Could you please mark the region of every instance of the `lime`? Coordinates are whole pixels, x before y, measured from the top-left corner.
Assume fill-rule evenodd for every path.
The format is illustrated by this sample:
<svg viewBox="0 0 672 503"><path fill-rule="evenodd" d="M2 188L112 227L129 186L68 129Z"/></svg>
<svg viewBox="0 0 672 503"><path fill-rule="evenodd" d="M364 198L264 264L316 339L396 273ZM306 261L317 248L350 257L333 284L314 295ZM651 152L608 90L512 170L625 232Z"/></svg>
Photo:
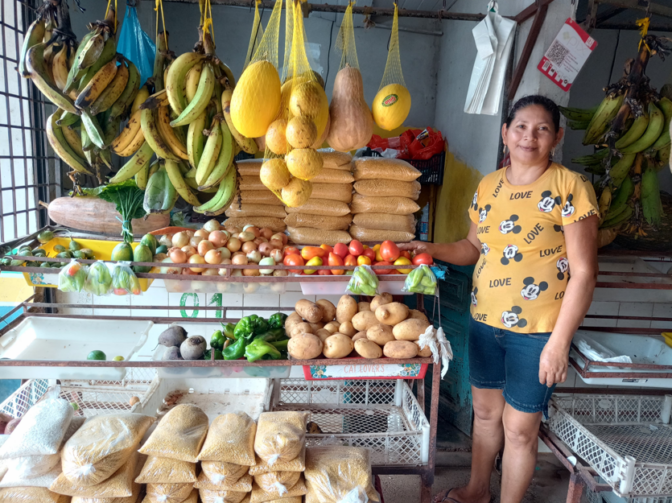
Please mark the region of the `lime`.
<svg viewBox="0 0 672 503"><path fill-rule="evenodd" d="M106 357L105 353L99 350L93 350L95 351L91 351L87 357L87 361L88 360L106 361Z"/></svg>
<svg viewBox="0 0 672 503"><path fill-rule="evenodd" d="M79 405L75 402L70 402L71 407L75 410L73 411L78 411L79 409Z"/></svg>
<svg viewBox="0 0 672 503"><path fill-rule="evenodd" d="M124 357L122 356L116 356L112 359L115 361L124 361Z"/></svg>

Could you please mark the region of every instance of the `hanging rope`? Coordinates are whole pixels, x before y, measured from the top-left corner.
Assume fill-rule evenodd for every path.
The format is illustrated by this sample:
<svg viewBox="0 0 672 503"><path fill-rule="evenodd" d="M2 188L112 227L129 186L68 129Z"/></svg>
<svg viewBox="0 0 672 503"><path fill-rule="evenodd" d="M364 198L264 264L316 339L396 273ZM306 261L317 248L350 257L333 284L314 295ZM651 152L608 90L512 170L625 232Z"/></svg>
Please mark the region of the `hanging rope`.
<svg viewBox="0 0 672 503"><path fill-rule="evenodd" d="M166 33L165 20L165 16L164 14L162 0L156 0L155 6L156 18L156 31L155 35L158 39L159 27L159 14L161 17L164 35Z"/></svg>
<svg viewBox="0 0 672 503"><path fill-rule="evenodd" d="M117 6L117 0L114 0L114 30L116 34L117 28L117 15L118 11ZM111 0L108 0L107 6L105 14L105 19L108 16L111 5Z"/></svg>
<svg viewBox="0 0 672 503"><path fill-rule="evenodd" d="M651 53L650 47L646 44L645 37L647 36L650 23L650 19L647 15L647 17L640 19L636 20L637 27L639 25L641 38L639 43L638 50L641 50L642 44L644 44L648 52Z"/></svg>

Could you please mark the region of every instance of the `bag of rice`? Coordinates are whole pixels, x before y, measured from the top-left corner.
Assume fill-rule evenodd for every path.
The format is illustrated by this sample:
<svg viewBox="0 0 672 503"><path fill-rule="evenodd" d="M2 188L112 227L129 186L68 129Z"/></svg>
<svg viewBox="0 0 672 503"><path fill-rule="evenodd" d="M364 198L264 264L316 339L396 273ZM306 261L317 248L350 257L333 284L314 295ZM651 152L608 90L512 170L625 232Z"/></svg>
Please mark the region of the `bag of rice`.
<svg viewBox="0 0 672 503"><path fill-rule="evenodd" d="M257 204L243 203L239 205L235 199L230 207L226 209L225 214L228 217L251 217L255 216L262 217L270 217L283 219L287 216L285 209L280 200L276 199L276 205L264 204Z"/></svg>
<svg viewBox="0 0 672 503"><path fill-rule="evenodd" d="M234 483L248 473L249 467L242 465L237 465L232 463L212 461L201 461L201 467L203 472L212 483L221 483L225 481L228 483Z"/></svg>
<svg viewBox="0 0 672 503"><path fill-rule="evenodd" d="M223 491L216 491L204 489L200 489L199 492L202 503L240 503L242 502L249 503L249 497L247 492Z"/></svg>
<svg viewBox="0 0 672 503"><path fill-rule="evenodd" d="M358 194L354 194L350 208L351 214L365 213L369 212L376 213L382 213L398 215L406 215L418 212L420 209L419 205L411 199L403 197L369 197Z"/></svg>
<svg viewBox="0 0 672 503"><path fill-rule="evenodd" d="M413 215L396 215L381 213L362 213L354 216L353 221L354 224L365 229L376 230L397 231L415 233L416 226L416 222Z"/></svg>
<svg viewBox="0 0 672 503"><path fill-rule="evenodd" d="M310 198L303 206L292 208L286 207L287 214L300 213L327 216L344 216L350 214L350 207L344 202L331 200Z"/></svg>
<svg viewBox="0 0 672 503"><path fill-rule="evenodd" d="M288 472L271 472L264 474L256 475L254 478L255 483L258 488L268 493L276 493L281 497L287 494L289 488L291 488L298 483L301 476L301 472Z"/></svg>
<svg viewBox="0 0 672 503"><path fill-rule="evenodd" d="M308 412L285 411L287 412L265 412L260 414L254 446L255 453L272 466L278 461L290 461L296 458L304 447L306 427Z"/></svg>
<svg viewBox="0 0 672 503"><path fill-rule="evenodd" d="M234 201L237 205L239 201L243 203L264 204L277 204L281 201L276 195L267 189L263 190L242 190L235 196Z"/></svg>
<svg viewBox="0 0 672 503"><path fill-rule="evenodd" d="M236 166L239 174L247 176L247 175L256 176L258 177L260 172L261 166L263 162L263 159L249 159L247 160L237 161Z"/></svg>
<svg viewBox="0 0 672 503"><path fill-rule="evenodd" d="M9 465L7 472L0 483L0 488L15 487L37 487L50 488L53 482L58 478L62 471L60 461L58 459L56 466L52 467L49 471L38 476L28 478L23 476L16 470L15 470L10 461L8 461Z"/></svg>
<svg viewBox="0 0 672 503"><path fill-rule="evenodd" d="M141 490L141 485L136 483L137 484L133 484L132 495L128 497L110 498L99 498L95 497L91 498L76 496L72 498L71 503L137 503Z"/></svg>
<svg viewBox="0 0 672 503"><path fill-rule="evenodd" d="M211 481L203 471L199 476L198 481L194 484L194 488L218 491L227 490L225 491L248 492L252 491L252 482L253 480L251 475L247 474L242 477L235 482L227 481L226 480L218 483Z"/></svg>
<svg viewBox="0 0 672 503"><path fill-rule="evenodd" d="M307 448L305 478L308 491L305 499L305 503L338 503L342 501L367 503L366 502L380 502L380 497L374 487L368 450L364 448L336 446L325 446Z"/></svg>
<svg viewBox="0 0 672 503"><path fill-rule="evenodd" d="M320 183L313 183L312 188L311 198L318 199L323 199L339 201L349 204L352 199L352 191L353 185L349 183L330 184Z"/></svg>
<svg viewBox="0 0 672 503"><path fill-rule="evenodd" d="M335 169L323 168L321 172L315 177L310 180L314 183L324 183L331 184L348 183L352 183L356 180L353 175L350 171Z"/></svg>
<svg viewBox="0 0 672 503"><path fill-rule="evenodd" d="M134 479L139 471L138 463L143 463L146 458L140 456L137 452L133 453L124 465L117 470L112 476L100 483L92 486L86 486L71 482L62 474L51 484L50 489L55 493L73 496L107 498L128 497L132 495Z"/></svg>
<svg viewBox="0 0 672 503"><path fill-rule="evenodd" d="M368 179L384 179L411 182L416 180L423 174L405 160L373 157L362 157L355 159L354 178L356 181Z"/></svg>
<svg viewBox="0 0 672 503"><path fill-rule="evenodd" d="M107 479L124 465L137 448L147 430L154 423L155 418L145 415L130 413L118 413L95 416L89 419L84 424L65 444L61 453L63 473L71 483L81 486L90 486L98 484Z"/></svg>
<svg viewBox="0 0 672 503"><path fill-rule="evenodd" d="M285 218L284 221L289 227L305 227L323 230L347 230L352 220L351 215L339 216L327 216L313 215L305 213L292 213Z"/></svg>
<svg viewBox="0 0 672 503"><path fill-rule="evenodd" d="M68 402L59 398L48 398L39 402L28 410L10 437L0 448L0 459L9 459L28 456L36 456L57 454L61 445L64 436L74 414L74 410Z"/></svg>
<svg viewBox="0 0 672 503"><path fill-rule="evenodd" d="M250 416L243 412L222 414L216 417L209 429L204 445L198 457L198 461L220 461L240 465L251 466L255 464L254 449L254 442L257 426Z"/></svg>
<svg viewBox="0 0 672 503"><path fill-rule="evenodd" d="M136 483L144 484L151 483L159 484L166 483L193 483L197 481L196 472L196 465L193 463L166 458L162 458L155 456L149 456L140 474L135 480Z"/></svg>
<svg viewBox="0 0 672 503"><path fill-rule="evenodd" d="M193 484L147 484L146 489L146 498L142 501L149 503L181 503L186 499L190 497L194 489Z"/></svg>
<svg viewBox="0 0 672 503"><path fill-rule="evenodd" d="M349 243L352 239L349 233L345 231L330 231L305 227L286 227L290 238L290 241L296 244L313 245L319 246L325 244L333 246L337 243Z"/></svg>
<svg viewBox="0 0 672 503"><path fill-rule="evenodd" d="M352 157L350 153L346 152L339 152L329 148L318 149L318 152L322 155L324 168L335 169L351 170Z"/></svg>
<svg viewBox="0 0 672 503"><path fill-rule="evenodd" d="M228 228L229 227L240 228L241 230L244 226L249 224L254 225L260 228L268 227L275 232L282 232L286 229L286 225L282 219L270 217L231 217L224 221L223 225Z"/></svg>
<svg viewBox="0 0 672 503"><path fill-rule="evenodd" d="M390 240L398 243L401 242L409 242L415 239L415 233L410 232L365 229L353 224L349 231L352 238L362 241L381 241Z"/></svg>
<svg viewBox="0 0 672 503"><path fill-rule="evenodd" d="M199 407L188 404L180 404L171 409L161 420L154 431L139 451L143 454L179 460L194 463L198 462L198 454L205 439L208 428L208 417Z"/></svg>
<svg viewBox="0 0 672 503"><path fill-rule="evenodd" d="M279 498L304 496L308 491L302 476L299 474L299 480L291 487L287 489L282 486L285 490L281 495L277 487L270 491L266 491L255 484L253 485L250 503L262 503L276 500Z"/></svg>
<svg viewBox="0 0 672 503"><path fill-rule="evenodd" d="M272 465L271 465L257 456L256 459L256 465L249 468L250 475L254 476L276 471L280 471L303 472L305 469L305 459L306 449L305 444L298 457L290 461L277 461Z"/></svg>
<svg viewBox="0 0 672 503"><path fill-rule="evenodd" d="M256 175L240 175L238 183L238 190L242 191L245 190L256 190L254 191L268 190L267 188L261 181L258 174Z"/></svg>
<svg viewBox="0 0 672 503"><path fill-rule="evenodd" d="M373 180L365 180L354 182L354 188L357 193L365 196L384 197L388 197L392 196L409 198L415 200L419 198L421 186L417 181L409 182L379 179Z"/></svg>
<svg viewBox="0 0 672 503"><path fill-rule="evenodd" d="M70 503L71 499L70 497L54 493L45 488L29 487L18 487L14 488L10 488L0 489L0 503Z"/></svg>

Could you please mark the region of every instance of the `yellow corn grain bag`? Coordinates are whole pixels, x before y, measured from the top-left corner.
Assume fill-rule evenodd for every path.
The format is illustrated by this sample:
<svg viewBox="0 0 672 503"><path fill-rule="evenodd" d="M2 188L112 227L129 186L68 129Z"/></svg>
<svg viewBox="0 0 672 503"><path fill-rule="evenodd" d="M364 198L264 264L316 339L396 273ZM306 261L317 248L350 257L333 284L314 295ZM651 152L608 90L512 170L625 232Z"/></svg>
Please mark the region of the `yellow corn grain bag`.
<svg viewBox="0 0 672 503"><path fill-rule="evenodd" d="M317 183L313 183L312 188L311 198L332 200L339 201L349 204L352 199L352 184L348 183L333 184Z"/></svg>
<svg viewBox="0 0 672 503"><path fill-rule="evenodd" d="M290 239L290 241L296 244L313 245L320 246L321 244L325 244L333 246L337 243L349 243L352 239L349 233L345 231L330 231L305 227L287 227Z"/></svg>
<svg viewBox="0 0 672 503"><path fill-rule="evenodd" d="M275 501L280 498L303 496L308 493L303 477L300 476L298 482L293 486L282 491L282 496L279 490L266 491L258 486L256 483L253 485L250 503L261 503Z"/></svg>
<svg viewBox="0 0 672 503"><path fill-rule="evenodd" d="M286 462L282 461L278 461L271 466L271 465L257 456L256 459L256 465L249 468L249 473L254 476L276 471L288 472L286 471L297 472L303 472L305 469L305 458L306 448L304 445L298 457L293 460Z"/></svg>
<svg viewBox="0 0 672 503"><path fill-rule="evenodd" d="M276 493L281 496L287 494L288 488L291 488L298 483L301 476L301 472L291 472L286 471L282 472L269 472L264 474L256 475L253 480L258 488L268 493Z"/></svg>
<svg viewBox="0 0 672 503"><path fill-rule="evenodd" d="M398 215L406 215L418 212L420 208L418 204L410 198L402 197L369 197L358 194L354 194L350 208L352 214L367 213L367 212L376 213L384 213Z"/></svg>
<svg viewBox="0 0 672 503"><path fill-rule="evenodd" d="M110 477L120 468L124 465L137 448L146 431L155 420L155 418L139 414L125 413L119 413L95 416L89 419L84 424L65 444L61 452L61 458L63 474L70 482L79 486L90 486L101 483Z"/></svg>
<svg viewBox="0 0 672 503"><path fill-rule="evenodd" d="M239 174L245 176L249 175L258 177L260 172L261 166L263 162L263 159L249 159L247 160L237 161L236 166Z"/></svg>
<svg viewBox="0 0 672 503"><path fill-rule="evenodd" d="M238 189L242 191L247 190L261 191L262 190L269 190L263 184L260 179L258 175L240 175L238 183Z"/></svg>
<svg viewBox="0 0 672 503"><path fill-rule="evenodd" d="M394 159L370 157L362 157L355 160L354 175L354 180L384 179L411 182L416 180L423 174L408 162L398 159Z"/></svg>
<svg viewBox="0 0 672 503"><path fill-rule="evenodd" d="M262 190L242 190L235 196L234 201L237 205L240 200L240 203L245 204L249 203L256 204L277 204L281 201L277 196L267 189Z"/></svg>
<svg viewBox="0 0 672 503"><path fill-rule="evenodd" d="M0 489L0 503L69 503L72 499L68 496L62 495L52 492L48 488L28 487L17 487L13 488L8 488Z"/></svg>
<svg viewBox="0 0 672 503"><path fill-rule="evenodd" d="M324 216L299 213L292 213L285 218L284 221L289 227L308 227L317 229L330 231L335 230L347 230L352 220L351 215L339 216Z"/></svg>
<svg viewBox="0 0 672 503"><path fill-rule="evenodd" d="M270 217L283 219L287 216L284 205L276 198L277 204L273 205L267 204L252 204L246 203L238 204L238 202L234 200L230 207L226 209L225 214L228 217Z"/></svg>
<svg viewBox="0 0 672 503"><path fill-rule="evenodd" d="M353 216L353 223L359 227L366 229L377 230L398 231L411 233L415 233L416 223L415 219L413 215L397 215L382 213L362 213Z"/></svg>
<svg viewBox="0 0 672 503"><path fill-rule="evenodd" d="M373 180L365 180L354 182L354 188L357 193L365 196L384 197L406 197L415 200L419 198L421 187L420 183L416 181L410 182L379 179Z"/></svg>
<svg viewBox="0 0 672 503"><path fill-rule="evenodd" d="M339 152L329 148L318 149L318 152L322 155L323 161L323 167L329 169L352 170L352 155L348 152Z"/></svg>
<svg viewBox="0 0 672 503"><path fill-rule="evenodd" d="M215 491L204 489L200 489L199 492L202 503L250 503L249 493L245 492L225 491Z"/></svg>
<svg viewBox="0 0 672 503"><path fill-rule="evenodd" d="M374 487L369 455L369 451L363 448L336 446L307 448L305 478L308 491L305 498L305 503L338 503L342 501L353 491L361 493L361 499L347 499L347 501L363 501L376 502L380 502L380 497Z"/></svg>
<svg viewBox="0 0 672 503"><path fill-rule="evenodd" d="M248 492L252 491L252 484L253 480L251 475L247 474L234 482L227 480L220 482L212 482L203 471L198 477L198 481L194 484L194 488L211 490L216 491L225 491Z"/></svg>
<svg viewBox="0 0 672 503"><path fill-rule="evenodd" d="M254 446L255 453L272 466L278 461L291 461L299 455L305 443L305 436L308 413L291 411L265 412L260 414Z"/></svg>
<svg viewBox="0 0 672 503"><path fill-rule="evenodd" d="M287 214L300 213L315 215L330 216L344 216L350 214L350 207L344 202L331 200L310 198L304 205L295 208L285 207Z"/></svg>
<svg viewBox="0 0 672 503"><path fill-rule="evenodd" d="M260 228L268 227L275 232L282 232L286 229L286 225L283 220L283 219L271 217L258 217L230 217L224 222L224 226L242 229L246 225L250 224Z"/></svg>
<svg viewBox="0 0 672 503"><path fill-rule="evenodd" d="M163 458L155 456L149 456L140 474L134 481L142 484L153 483L157 484L166 483L193 483L197 481L196 472L196 465L193 463L167 458Z"/></svg>
<svg viewBox="0 0 672 503"><path fill-rule="evenodd" d="M198 458L199 461L214 461L225 462L240 465L251 466L255 464L254 440L257 426L250 416L243 412L218 415L211 425L205 442Z"/></svg>
<svg viewBox="0 0 672 503"><path fill-rule="evenodd" d="M133 486L132 495L128 497L110 498L100 498L96 497L88 498L84 497L76 496L72 498L71 503L137 503L141 490L141 485L136 483Z"/></svg>
<svg viewBox="0 0 672 503"><path fill-rule="evenodd" d="M201 467L203 472L212 483L220 483L225 481L229 483L234 483L246 474L248 473L249 467L242 465L237 465L232 463L213 461L201 461Z"/></svg>
<svg viewBox="0 0 672 503"><path fill-rule="evenodd" d="M310 180L314 183L329 183L333 184L342 183L351 183L355 181L355 177L353 175L350 171L335 169L327 168L323 168L321 172L315 177Z"/></svg>
<svg viewBox="0 0 672 503"><path fill-rule="evenodd" d="M206 436L208 428L208 417L199 407L189 404L179 404L169 411L162 419L154 431L139 451L144 454L195 463Z"/></svg>
<svg viewBox="0 0 672 503"><path fill-rule="evenodd" d="M353 224L349 231L352 238L362 241L379 241L390 240L396 242L409 242L415 239L415 233L410 232L365 229Z"/></svg>
<svg viewBox="0 0 672 503"><path fill-rule="evenodd" d="M194 484L147 484L146 489L146 496L143 501L143 503L181 503L193 494Z"/></svg>

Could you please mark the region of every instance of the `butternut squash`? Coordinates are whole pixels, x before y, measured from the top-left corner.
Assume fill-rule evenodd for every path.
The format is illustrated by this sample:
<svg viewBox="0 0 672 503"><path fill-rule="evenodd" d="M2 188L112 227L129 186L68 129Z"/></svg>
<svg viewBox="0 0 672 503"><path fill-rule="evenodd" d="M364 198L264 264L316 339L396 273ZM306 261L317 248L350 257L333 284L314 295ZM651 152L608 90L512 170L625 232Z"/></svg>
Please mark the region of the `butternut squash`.
<svg viewBox="0 0 672 503"><path fill-rule="evenodd" d="M370 140L373 133L374 123L372 113L364 99L362 76L359 70L346 65L336 76L334 84L330 109L330 117L331 121L329 133L327 139L329 146L338 151L344 152L358 149L364 147Z"/></svg>

